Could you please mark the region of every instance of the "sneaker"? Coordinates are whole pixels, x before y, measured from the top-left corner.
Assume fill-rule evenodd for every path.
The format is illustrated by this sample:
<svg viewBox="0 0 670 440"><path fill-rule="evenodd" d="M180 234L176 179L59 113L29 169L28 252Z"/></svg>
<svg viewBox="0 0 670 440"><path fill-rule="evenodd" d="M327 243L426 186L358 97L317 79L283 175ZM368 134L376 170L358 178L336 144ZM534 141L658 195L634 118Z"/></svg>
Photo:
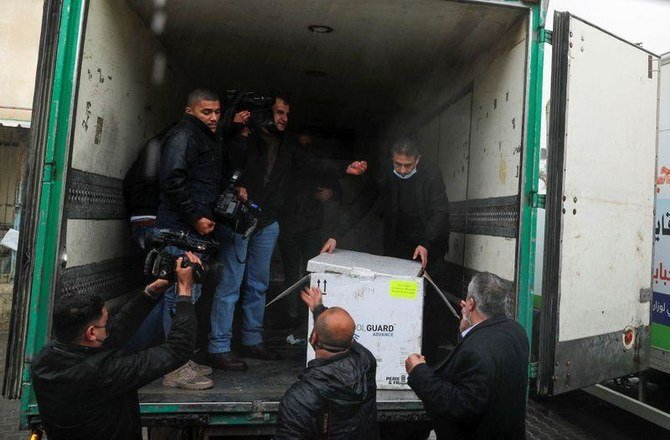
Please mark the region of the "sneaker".
<svg viewBox="0 0 670 440"><path fill-rule="evenodd" d="M199 364L192 360L190 360L186 363L188 364L201 376L208 376L212 374L213 370L210 366L206 365Z"/></svg>
<svg viewBox="0 0 670 440"><path fill-rule="evenodd" d="M164 376L163 385L167 387L173 387L191 390L201 390L208 389L213 387L213 381L206 377L199 375L197 371L190 363L186 363L181 367L174 371Z"/></svg>

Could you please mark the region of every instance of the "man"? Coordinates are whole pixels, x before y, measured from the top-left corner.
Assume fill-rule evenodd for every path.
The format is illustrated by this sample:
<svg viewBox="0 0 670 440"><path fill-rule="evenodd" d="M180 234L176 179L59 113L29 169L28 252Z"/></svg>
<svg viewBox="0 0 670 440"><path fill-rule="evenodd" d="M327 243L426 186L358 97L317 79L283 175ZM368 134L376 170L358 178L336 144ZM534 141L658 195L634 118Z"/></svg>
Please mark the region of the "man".
<svg viewBox="0 0 670 440"><path fill-rule="evenodd" d="M215 227L213 208L220 192L223 170L223 161L221 151L215 136L221 112L220 102L216 94L204 89L196 89L189 94L183 116L178 123L167 132L162 149L159 168L160 198L156 222L157 227L177 229L190 234L207 235L212 233ZM174 288L170 288L165 294L163 308L163 326L165 333L169 332L176 301L176 294ZM185 365L186 371L181 374L183 381L168 381L175 386L192 389L189 378L197 377L194 370L190 372L192 363ZM197 301L201 293L201 285L194 285L192 300ZM171 247L167 249L176 256L182 255L182 251ZM199 365L197 371L212 371ZM201 379L193 379L200 383Z"/></svg>
<svg viewBox="0 0 670 440"><path fill-rule="evenodd" d="M419 259L422 265L433 277L439 272L448 248L450 228L449 215L449 204L441 172L438 167L428 161L422 161L418 146L413 138L405 138L394 144L391 150L391 166L385 167L377 173L375 177L369 177L365 185L348 210L344 209L337 228L321 249L321 253L326 252L332 253L336 247L337 239L343 236L372 209L377 200L381 198L383 213L383 255L406 259ZM450 331L449 325L455 328L456 323L443 318L446 310L437 295L427 295L425 299L423 326L423 351L431 363L436 362L439 358L439 344Z"/></svg>
<svg viewBox="0 0 670 440"><path fill-rule="evenodd" d="M408 383L422 401L433 422L438 439L525 439L525 417L529 345L525 331L517 322L505 315L513 293L512 284L492 274L484 272L476 274L470 282L466 299L461 302L462 319L460 325L462 339L445 361L434 370L427 366L421 354L411 354L406 361L406 370L409 374Z"/></svg>
<svg viewBox="0 0 670 440"><path fill-rule="evenodd" d="M305 275L307 261L317 255L323 241L324 205L330 201L341 199L343 191L341 186L336 178L322 175L309 168L294 167L286 186L286 194L279 221L280 228L279 243L284 271L285 287L288 288ZM287 314L291 329L295 329L286 337L286 342L292 345L305 343L307 319L305 307L301 307L298 295L290 295L285 301L287 308ZM298 146L296 154L307 156L323 157L314 144L314 137L311 132L304 130L297 137Z"/></svg>
<svg viewBox="0 0 670 440"><path fill-rule="evenodd" d="M231 352L232 324L236 302L241 297L242 318L241 356L276 361L280 356L263 346L263 322L265 306L265 294L269 284L270 266L271 257L279 234L278 218L283 201L285 184L294 164L303 167L316 169L325 174L337 176L344 174L345 168L298 154L294 143L284 135L288 122L290 107L287 97L276 97L272 106L265 111L256 111L250 116L251 126L245 127L229 145L229 153L233 168L242 169L244 173L238 193L241 200L253 200L261 209L255 232L247 239L229 227L220 224L217 230L217 236L221 244L218 257L222 270L213 301L209 350L209 361L212 366L219 369L245 371L248 365ZM357 175L363 173L368 165L364 162L354 162L346 167L346 173Z"/></svg>
<svg viewBox="0 0 670 440"><path fill-rule="evenodd" d="M421 162L421 155L414 140L409 138L396 143L391 150L393 166L383 170L374 177L370 177L348 211L345 211L334 234L324 244L321 251L331 253L335 250L338 238L342 236L367 214L379 198L383 200L384 218L384 254L393 257L420 260L424 268L443 259L447 251L449 232L449 209L445 186L439 168L427 161Z"/></svg>
<svg viewBox="0 0 670 440"><path fill-rule="evenodd" d="M157 280L128 302L115 317L111 318L102 297L74 292L57 299L54 306L53 329L56 338L43 348L32 363L31 373L41 418L50 440L67 439L141 439L140 414L137 390L184 363L192 352L195 344L195 317L191 297L193 280L192 267L181 268L181 257L176 263L178 297L174 322L167 339L162 345L130 355L119 349L133 333L168 285L167 281ZM200 259L188 252L188 259L199 264Z"/></svg>
<svg viewBox="0 0 670 440"><path fill-rule="evenodd" d="M362 440L377 439L376 383L376 360L368 350L353 339L355 327L354 321L346 311L338 307L327 308L322 305L322 292L317 288L306 288L301 293L302 298L314 315L314 328L309 341L315 351L315 359L310 362L299 378L289 389L280 402L275 440L322 439Z"/></svg>

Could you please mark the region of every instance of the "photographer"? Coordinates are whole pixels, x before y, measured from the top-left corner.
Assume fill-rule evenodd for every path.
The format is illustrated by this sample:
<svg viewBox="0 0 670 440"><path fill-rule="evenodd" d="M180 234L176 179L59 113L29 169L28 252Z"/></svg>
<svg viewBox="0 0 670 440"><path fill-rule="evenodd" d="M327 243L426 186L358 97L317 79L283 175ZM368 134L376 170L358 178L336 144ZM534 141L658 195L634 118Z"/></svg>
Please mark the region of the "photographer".
<svg viewBox="0 0 670 440"><path fill-rule="evenodd" d="M284 196L285 183L294 165L313 169L326 175L362 174L368 165L364 162L354 162L345 168L296 153L296 144L285 135L290 109L288 97L276 96L270 106L262 109L252 109L246 126L229 143L229 151L232 167L245 170L237 194L241 200L252 200L260 207L255 231L248 239L230 227L219 224L217 228L217 237L221 244L218 258L222 268L213 303L209 349L210 364L215 368L231 370L246 370L246 363L231 353L232 321L237 300L241 297L243 314L241 356L275 361L279 356L263 347L263 324L266 290L269 283L270 261L279 233L278 219Z"/></svg>
<svg viewBox="0 0 670 440"><path fill-rule="evenodd" d="M196 326L194 308L191 302L193 267L182 267L181 257L176 263L178 297L174 322L166 341L161 345L133 354L128 354L120 349L158 300L169 283L164 280L157 280L131 299L112 319L101 296L76 292L58 298L54 306L53 329L56 339L49 342L32 362L31 375L42 421L49 439L141 439L141 433L139 404L137 390L184 363L194 350ZM186 254L192 263L200 264L198 257L191 253Z"/></svg>

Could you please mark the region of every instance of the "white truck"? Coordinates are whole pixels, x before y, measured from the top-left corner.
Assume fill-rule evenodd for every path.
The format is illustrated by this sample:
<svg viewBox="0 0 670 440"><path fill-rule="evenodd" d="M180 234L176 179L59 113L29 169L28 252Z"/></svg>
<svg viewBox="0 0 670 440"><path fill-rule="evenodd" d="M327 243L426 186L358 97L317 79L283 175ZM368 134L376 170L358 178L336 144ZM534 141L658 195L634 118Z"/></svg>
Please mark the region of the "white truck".
<svg viewBox="0 0 670 440"><path fill-rule="evenodd" d="M354 149L371 157L387 153L389 143L403 134L417 134L427 159L441 166L450 202L452 231L447 261L449 274L441 287L456 296L462 295L473 272L490 271L515 282L517 319L534 339L529 374L538 393L552 395L646 369L650 360L650 305L660 57L567 13L556 13L554 34L544 29L545 2L514 0L396 0L315 2L244 0L155 1L143 0L47 0L45 8L17 276L4 394L22 398L22 425L39 425L39 415L28 373L31 359L50 336L50 310L61 294L75 289L100 293L115 307L142 281L131 261L133 257L120 182L144 141L180 115L187 91L197 86L291 91L298 98L291 110L291 123L350 133ZM151 385L139 392L145 423L157 420L247 432L271 431L279 400L304 363L303 353L272 367L218 378L214 389L190 394ZM538 194L543 53L546 43L554 44L547 195ZM379 421L402 421L426 418L420 402L410 390L379 390ZM534 271L536 242L545 239L542 296L535 295ZM546 237L536 236L537 212L546 206ZM533 309L540 315L534 326Z"/></svg>

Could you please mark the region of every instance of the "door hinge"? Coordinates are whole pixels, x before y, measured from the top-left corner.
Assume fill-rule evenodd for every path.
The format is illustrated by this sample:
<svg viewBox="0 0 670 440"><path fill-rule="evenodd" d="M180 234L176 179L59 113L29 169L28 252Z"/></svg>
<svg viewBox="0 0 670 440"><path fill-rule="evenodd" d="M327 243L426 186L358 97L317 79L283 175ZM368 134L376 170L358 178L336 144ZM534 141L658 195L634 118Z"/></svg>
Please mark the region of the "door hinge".
<svg viewBox="0 0 670 440"><path fill-rule="evenodd" d="M539 194L535 192L531 193L530 201L531 207L544 209L545 207L546 194Z"/></svg>
<svg viewBox="0 0 670 440"><path fill-rule="evenodd" d="M542 28L539 29L539 42L542 43L546 43L552 45L553 43L553 31L546 29L542 27Z"/></svg>

